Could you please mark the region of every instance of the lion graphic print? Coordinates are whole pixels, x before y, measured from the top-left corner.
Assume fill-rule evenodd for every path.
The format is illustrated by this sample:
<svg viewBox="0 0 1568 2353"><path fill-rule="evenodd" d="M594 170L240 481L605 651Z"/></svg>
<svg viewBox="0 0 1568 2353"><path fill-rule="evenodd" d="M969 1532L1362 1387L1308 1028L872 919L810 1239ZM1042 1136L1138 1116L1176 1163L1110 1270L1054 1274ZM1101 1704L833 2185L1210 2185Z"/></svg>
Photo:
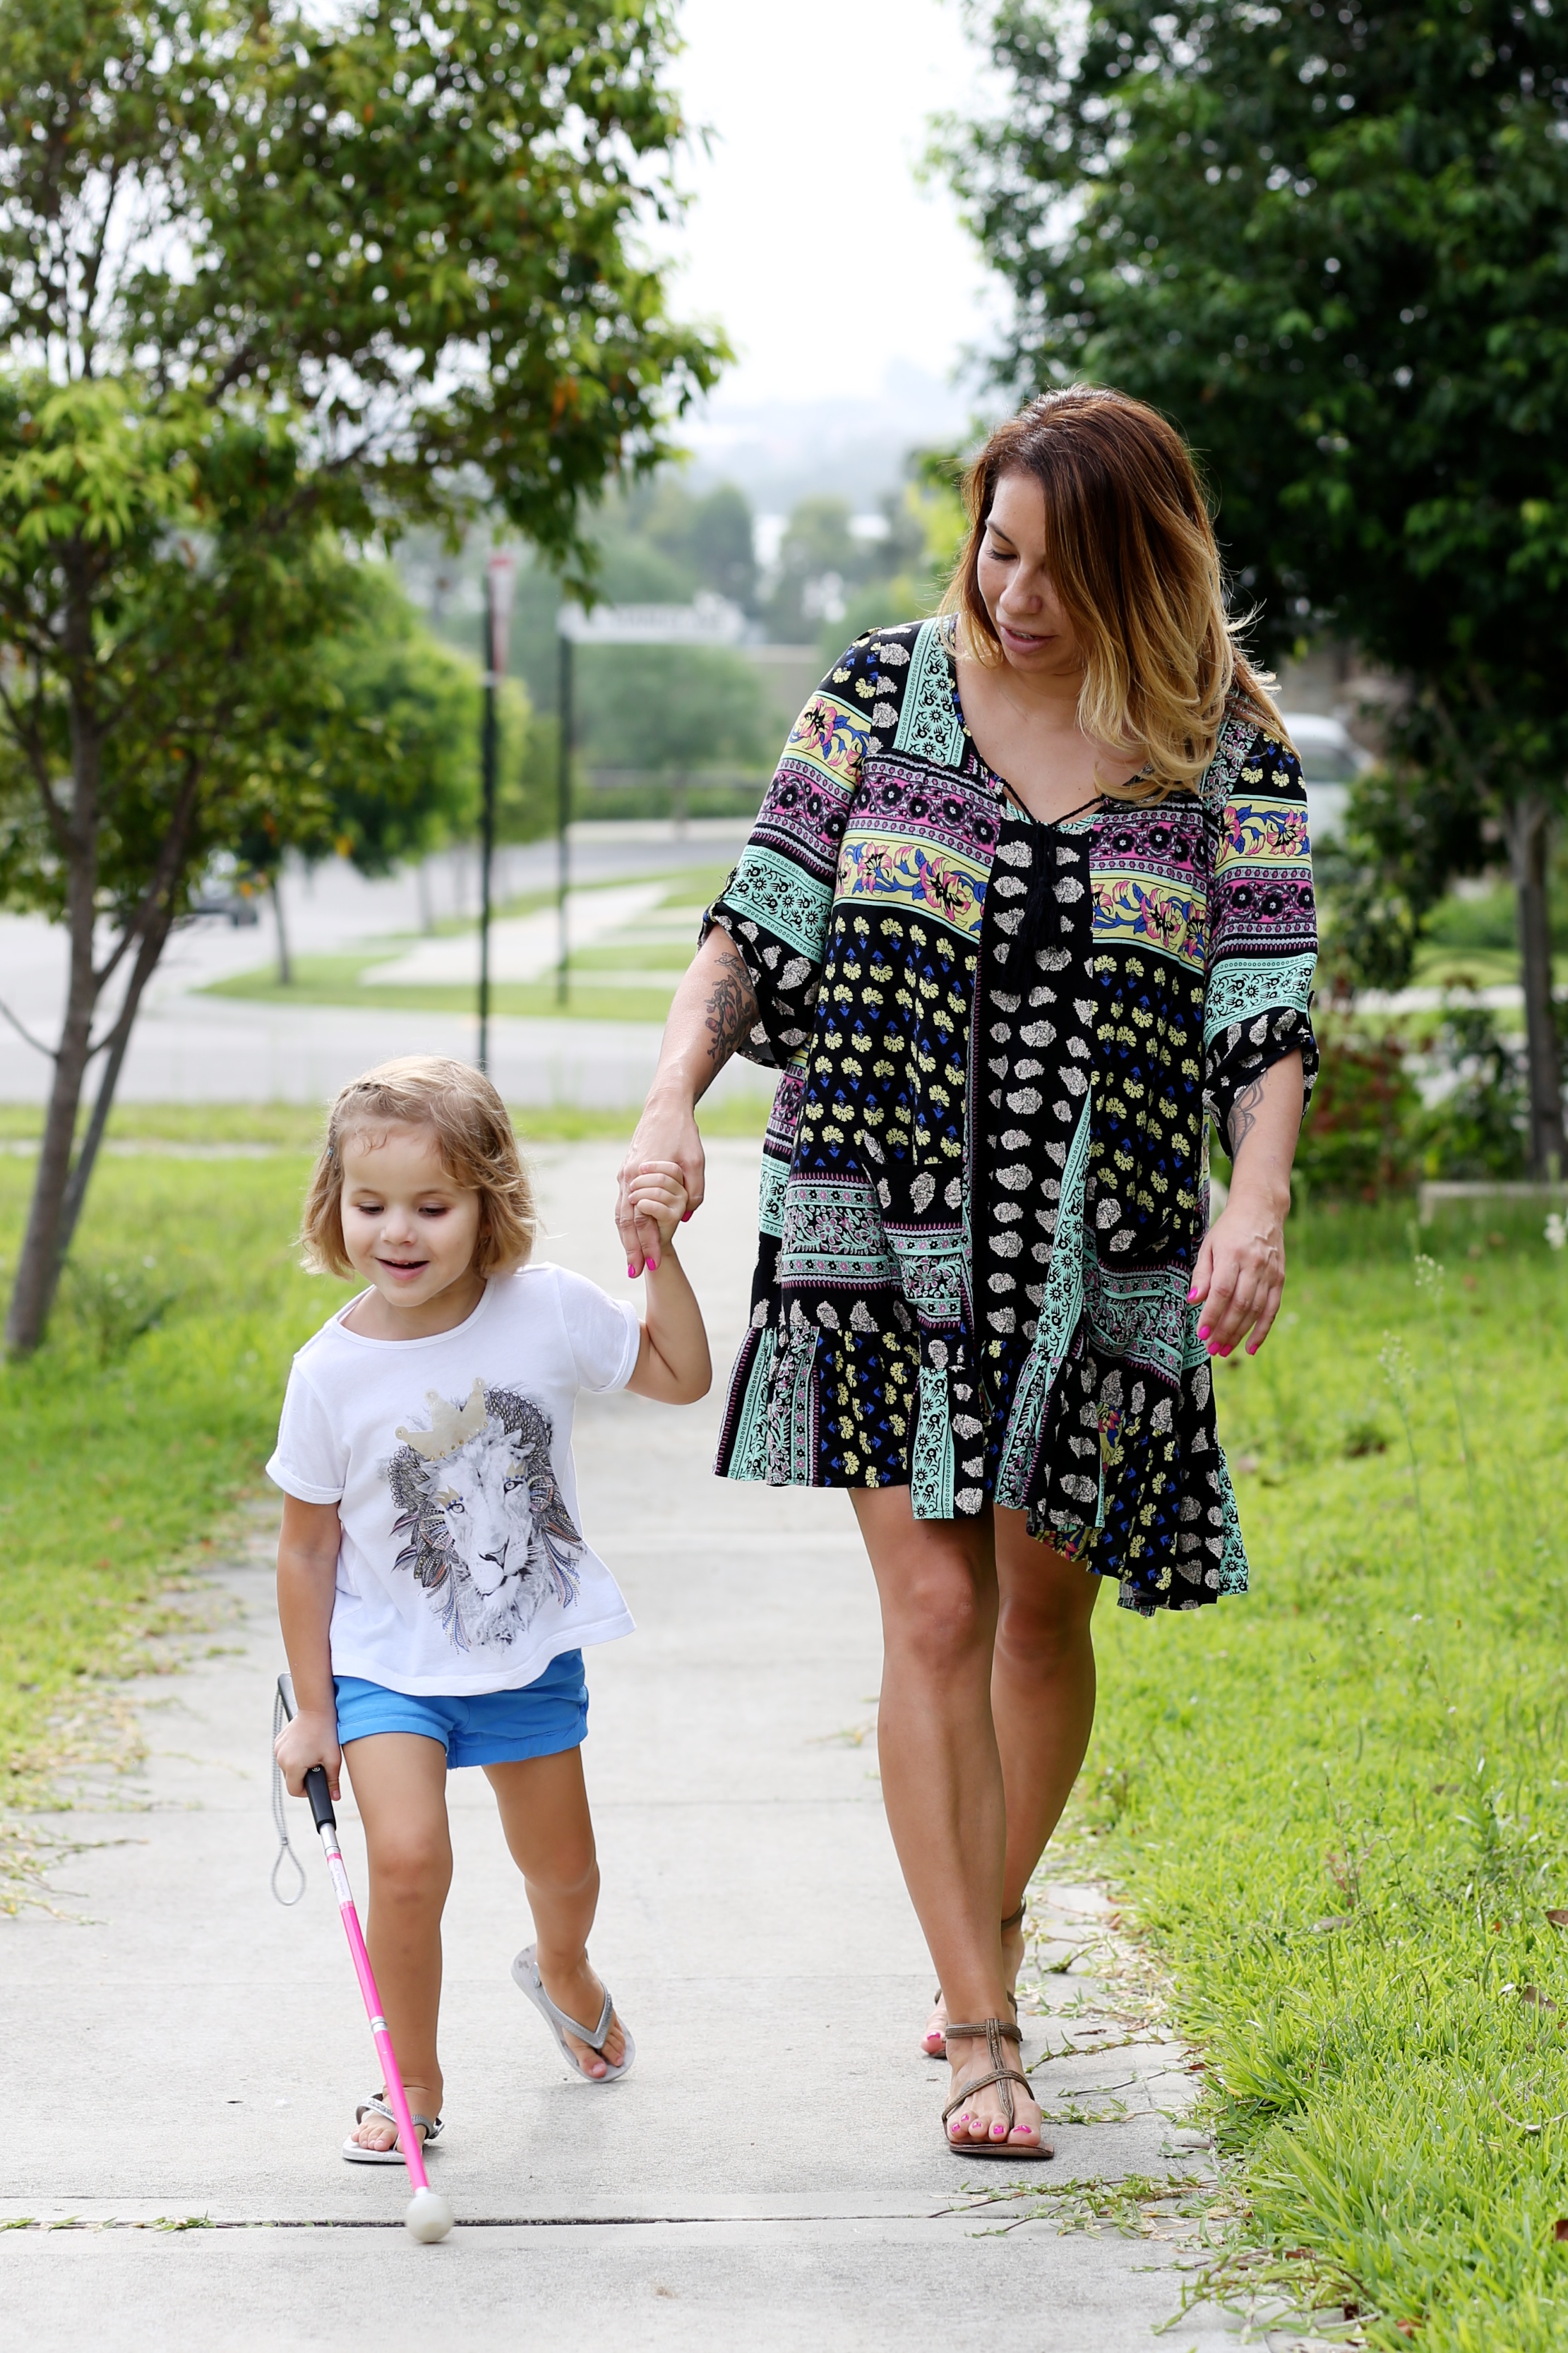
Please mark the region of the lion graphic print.
<svg viewBox="0 0 1568 2353"><path fill-rule="evenodd" d="M398 1447L384 1469L395 1510L392 1534L403 1540L394 1568L411 1572L451 1642L459 1651L511 1645L526 1635L547 1597L568 1608L577 1599L584 1542L566 1505L552 1462L552 1421L539 1405L510 1388L488 1387L476 1377L466 1400L427 1392L424 1426L397 1426Z"/></svg>
<svg viewBox="0 0 1568 2353"><path fill-rule="evenodd" d="M346 1327L341 1309L295 1356L268 1475L301 1503L335 1505L341 1529L330 1637L333 1672L410 1694L462 1696L528 1685L558 1654L628 1635L633 1621L609 1568L592 1546L579 1502L573 1444L581 1398L623 1390L636 1367L642 1330L634 1302L613 1300L584 1276L545 1261L490 1278L474 1314L450 1331L407 1341L373 1341Z"/></svg>

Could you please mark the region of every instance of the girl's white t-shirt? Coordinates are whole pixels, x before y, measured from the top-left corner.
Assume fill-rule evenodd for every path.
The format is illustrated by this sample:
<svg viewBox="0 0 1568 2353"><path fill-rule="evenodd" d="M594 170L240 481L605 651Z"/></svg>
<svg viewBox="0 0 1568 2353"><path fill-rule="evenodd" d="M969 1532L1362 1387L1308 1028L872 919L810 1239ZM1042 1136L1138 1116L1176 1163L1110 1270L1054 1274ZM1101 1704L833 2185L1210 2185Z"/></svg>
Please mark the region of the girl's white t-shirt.
<svg viewBox="0 0 1568 2353"><path fill-rule="evenodd" d="M613 1576L582 1535L571 1440L575 1393L624 1388L637 1366L641 1324L631 1303L613 1301L589 1280L552 1264L490 1278L479 1305L463 1324L432 1337L403 1341L371 1340L344 1327L342 1309L294 1357L268 1476L287 1493L310 1504L337 1504L342 1526L330 1639L333 1672L416 1695L471 1695L527 1685L560 1653L630 1633L634 1625Z"/></svg>

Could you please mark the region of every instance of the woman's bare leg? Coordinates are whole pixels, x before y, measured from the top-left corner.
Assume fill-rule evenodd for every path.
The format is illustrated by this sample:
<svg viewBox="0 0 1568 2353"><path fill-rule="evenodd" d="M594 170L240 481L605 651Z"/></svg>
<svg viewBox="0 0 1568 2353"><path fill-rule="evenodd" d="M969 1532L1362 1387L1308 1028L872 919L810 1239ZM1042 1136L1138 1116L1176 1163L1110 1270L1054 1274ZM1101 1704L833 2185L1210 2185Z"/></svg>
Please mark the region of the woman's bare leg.
<svg viewBox="0 0 1568 2353"><path fill-rule="evenodd" d="M605 1989L587 1961L587 1938L595 1918L600 1884L595 1840L579 1747L551 1756L484 1767L494 1791L509 1848L522 1874L535 1926L540 1976L549 1998L565 2015L591 2027L597 2023ZM625 2058L625 2037L618 2017L612 2017L602 2055L577 2036L567 2036L576 2056L590 2075L600 2076Z"/></svg>
<svg viewBox="0 0 1568 2353"><path fill-rule="evenodd" d="M879 1765L887 1813L907 1885L955 2018L969 2021L1009 2018L999 1929L1006 1841L1003 1775L992 1721L990 1690L998 1596L990 1514L974 1521L920 1521L913 1518L909 1489L852 1490L852 1498L877 1580L884 1630L885 1655L879 1723ZM992 2085L952 2118L949 2133L955 2141L1006 2138L1000 2089ZM953 2093L966 2078L989 2072L984 2042L953 2040ZM1013 2085L1014 2139L1033 2144L1039 2138L1039 2111L1022 2085Z"/></svg>
<svg viewBox="0 0 1568 2353"><path fill-rule="evenodd" d="M440 1742L414 1734L383 1733L347 1742L342 1754L366 1836L369 1867L366 1944L412 2111L439 2116L443 2086L437 2046L442 1970L441 1920L451 1876L452 1861L446 1803L447 1754ZM368 2148L390 2148L396 2138L395 2126L382 2118L368 2115L352 2137Z"/></svg>
<svg viewBox="0 0 1568 2353"><path fill-rule="evenodd" d="M991 1706L1005 1790L1006 1831L1001 1918L1016 1912L1081 1767L1094 1716L1097 1679L1090 1621L1102 1580L1027 1535L1025 1513L999 1508L993 1513L999 1611L991 1676ZM1015 1988L1026 1951L1023 1923L1003 1933L1005 1983ZM942 2055L948 2005L940 2000L924 2030L923 2044L931 2055Z"/></svg>
<svg viewBox="0 0 1568 2353"><path fill-rule="evenodd" d="M1016 1909L1052 1834L1081 1767L1093 1724L1096 1697L1096 1664L1090 1623L1102 1579L1027 1535L1023 1512L999 1509L994 1513L999 1610L990 1694L1005 1790L1007 1834L1003 1894L1005 1916Z"/></svg>

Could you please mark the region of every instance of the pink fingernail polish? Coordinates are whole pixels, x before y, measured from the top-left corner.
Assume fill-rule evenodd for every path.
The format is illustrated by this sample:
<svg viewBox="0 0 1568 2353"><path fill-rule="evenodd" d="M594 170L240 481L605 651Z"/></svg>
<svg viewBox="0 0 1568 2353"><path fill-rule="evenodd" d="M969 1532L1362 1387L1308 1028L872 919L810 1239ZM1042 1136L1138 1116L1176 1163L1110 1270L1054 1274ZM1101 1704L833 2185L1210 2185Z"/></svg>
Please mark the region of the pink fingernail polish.
<svg viewBox="0 0 1568 2353"><path fill-rule="evenodd" d="M1206 1341L1210 1335L1210 1327L1205 1324L1200 1324L1196 1335L1200 1340Z"/></svg>
<svg viewBox="0 0 1568 2353"><path fill-rule="evenodd" d="M1187 1296L1187 1303L1195 1303L1200 1296L1195 1291L1190 1291Z"/></svg>
<svg viewBox="0 0 1568 2353"><path fill-rule="evenodd" d="M635 1279L637 1270L634 1265L628 1261L626 1271L628 1276Z"/></svg>
<svg viewBox="0 0 1568 2353"><path fill-rule="evenodd" d="M689 1221L693 1212L689 1208L686 1212L682 1213L680 1222L683 1223Z"/></svg>

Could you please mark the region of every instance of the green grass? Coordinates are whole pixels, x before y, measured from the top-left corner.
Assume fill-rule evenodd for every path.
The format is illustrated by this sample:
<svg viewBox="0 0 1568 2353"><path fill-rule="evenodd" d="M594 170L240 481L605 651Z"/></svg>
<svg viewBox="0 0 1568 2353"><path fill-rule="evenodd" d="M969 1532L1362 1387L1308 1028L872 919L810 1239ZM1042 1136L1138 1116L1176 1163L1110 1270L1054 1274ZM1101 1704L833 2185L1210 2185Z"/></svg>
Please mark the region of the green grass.
<svg viewBox="0 0 1568 2353"><path fill-rule="evenodd" d="M319 1145L324 1126L324 1104L183 1104L131 1103L114 1108L109 1124L107 1142L163 1146L176 1154L181 1145L266 1146L279 1152L312 1151ZM637 1118L637 1107L616 1110L563 1105L511 1106L512 1124L525 1145L629 1136ZM760 1136L766 1124L767 1106L761 1097L740 1096L708 1106L700 1115L704 1134L714 1136ZM36 1142L42 1134L43 1112L39 1105L0 1105L0 1145Z"/></svg>
<svg viewBox="0 0 1568 2353"><path fill-rule="evenodd" d="M153 1158L110 1163L99 1173L49 1344L34 1360L0 1366L0 1419L7 1435L0 1489L0 1752L14 1794L25 1794L58 1757L60 1716L84 1680L121 1674L145 1662L145 1637L158 1630L170 1578L223 1539L226 1513L244 1495L258 1492L290 1355L342 1294L341 1286L302 1274L290 1242L308 1161L293 1155L255 1162L195 1163ZM13 1268L33 1170L26 1160L0 1160L0 1259Z"/></svg>
<svg viewBox="0 0 1568 2353"><path fill-rule="evenodd" d="M266 1490L261 1469L271 1446L290 1356L343 1294L341 1286L300 1271L293 1241L310 1158L297 1147L316 1141L321 1113L284 1106L202 1108L136 1106L124 1116L149 1139L173 1141L173 1155L104 1161L98 1171L47 1345L31 1361L0 1363L0 1425L6 1438L0 1476L0 1765L14 1799L40 1791L68 1742L59 1726L84 1684L148 1664L147 1639L166 1625L169 1584L224 1542L234 1505ZM629 1137L636 1113L563 1111L518 1118L526 1143ZM13 1272L34 1173L28 1157L0 1155L0 1284ZM261 1140L278 1148L261 1160L195 1161L176 1156L181 1140L211 1141L216 1127L226 1141ZM703 1118L709 1135L761 1134L765 1108L744 1101ZM9 1133L37 1134L38 1114L11 1118Z"/></svg>
<svg viewBox="0 0 1568 2353"><path fill-rule="evenodd" d="M203 993L289 1006L349 1006L360 1008L475 1014L475 989L466 985L384 985L361 980L366 968L387 962L405 944L394 943L351 955L295 955L290 984L280 985L271 966L213 984ZM564 1004L559 1002L553 977L528 983L495 982L491 989L491 1010L497 1016L663 1023L682 965L670 974L668 984L647 987L573 987ZM634 970L645 969L640 957L657 951L623 950L624 961ZM573 974L587 968L581 957L573 959Z"/></svg>
<svg viewBox="0 0 1568 2353"><path fill-rule="evenodd" d="M1568 1905L1568 1258L1546 1250L1536 1215L1492 1207L1447 1219L1421 1237L1447 1267L1440 1290L1417 1281L1407 1207L1293 1220L1287 1317L1261 1356L1218 1369L1222 1417L1254 1565L1252 1596L1148 1625L1101 1608L1101 1714L1073 1817L1079 1843L1124 1894L1175 1981L1178 2017L1207 2058L1208 2109L1236 2164L1247 2239L1280 2257L1303 2248L1365 2309L1368 2342L1394 2348L1413 2322L1429 2353L1547 2353L1568 2340L1568 1933L1547 1915ZM341 1293L296 1269L290 1240L307 1161L286 1153L262 1162L114 1161L93 1191L73 1282L47 1349L0 1372L7 1448L0 1493L0 1744L16 1795L37 1788L84 1683L137 1664L172 1575L222 1540L232 1504L258 1491L289 1355ZM0 1257L12 1263L31 1168L0 1158Z"/></svg>
<svg viewBox="0 0 1568 2353"><path fill-rule="evenodd" d="M1568 1905L1568 1262L1544 1249L1538 1219L1430 1229L1426 1239L1448 1261L1439 1289L1419 1283L1397 1212L1315 1219L1296 1234L1285 1323L1255 1363L1235 1358L1215 1375L1253 1568L1254 1593L1209 1611L1149 1623L1101 1608L1101 1711L1074 1817L1176 1977L1179 2019L1205 2052L1212 2118L1243 2169L1250 2238L1279 2254L1305 2248L1326 2262L1368 2314L1367 2342L1394 2348L1414 2322L1428 2353L1531 2353L1568 2343L1568 2249L1556 2236L1568 2207L1568 1937L1547 1913Z"/></svg>

